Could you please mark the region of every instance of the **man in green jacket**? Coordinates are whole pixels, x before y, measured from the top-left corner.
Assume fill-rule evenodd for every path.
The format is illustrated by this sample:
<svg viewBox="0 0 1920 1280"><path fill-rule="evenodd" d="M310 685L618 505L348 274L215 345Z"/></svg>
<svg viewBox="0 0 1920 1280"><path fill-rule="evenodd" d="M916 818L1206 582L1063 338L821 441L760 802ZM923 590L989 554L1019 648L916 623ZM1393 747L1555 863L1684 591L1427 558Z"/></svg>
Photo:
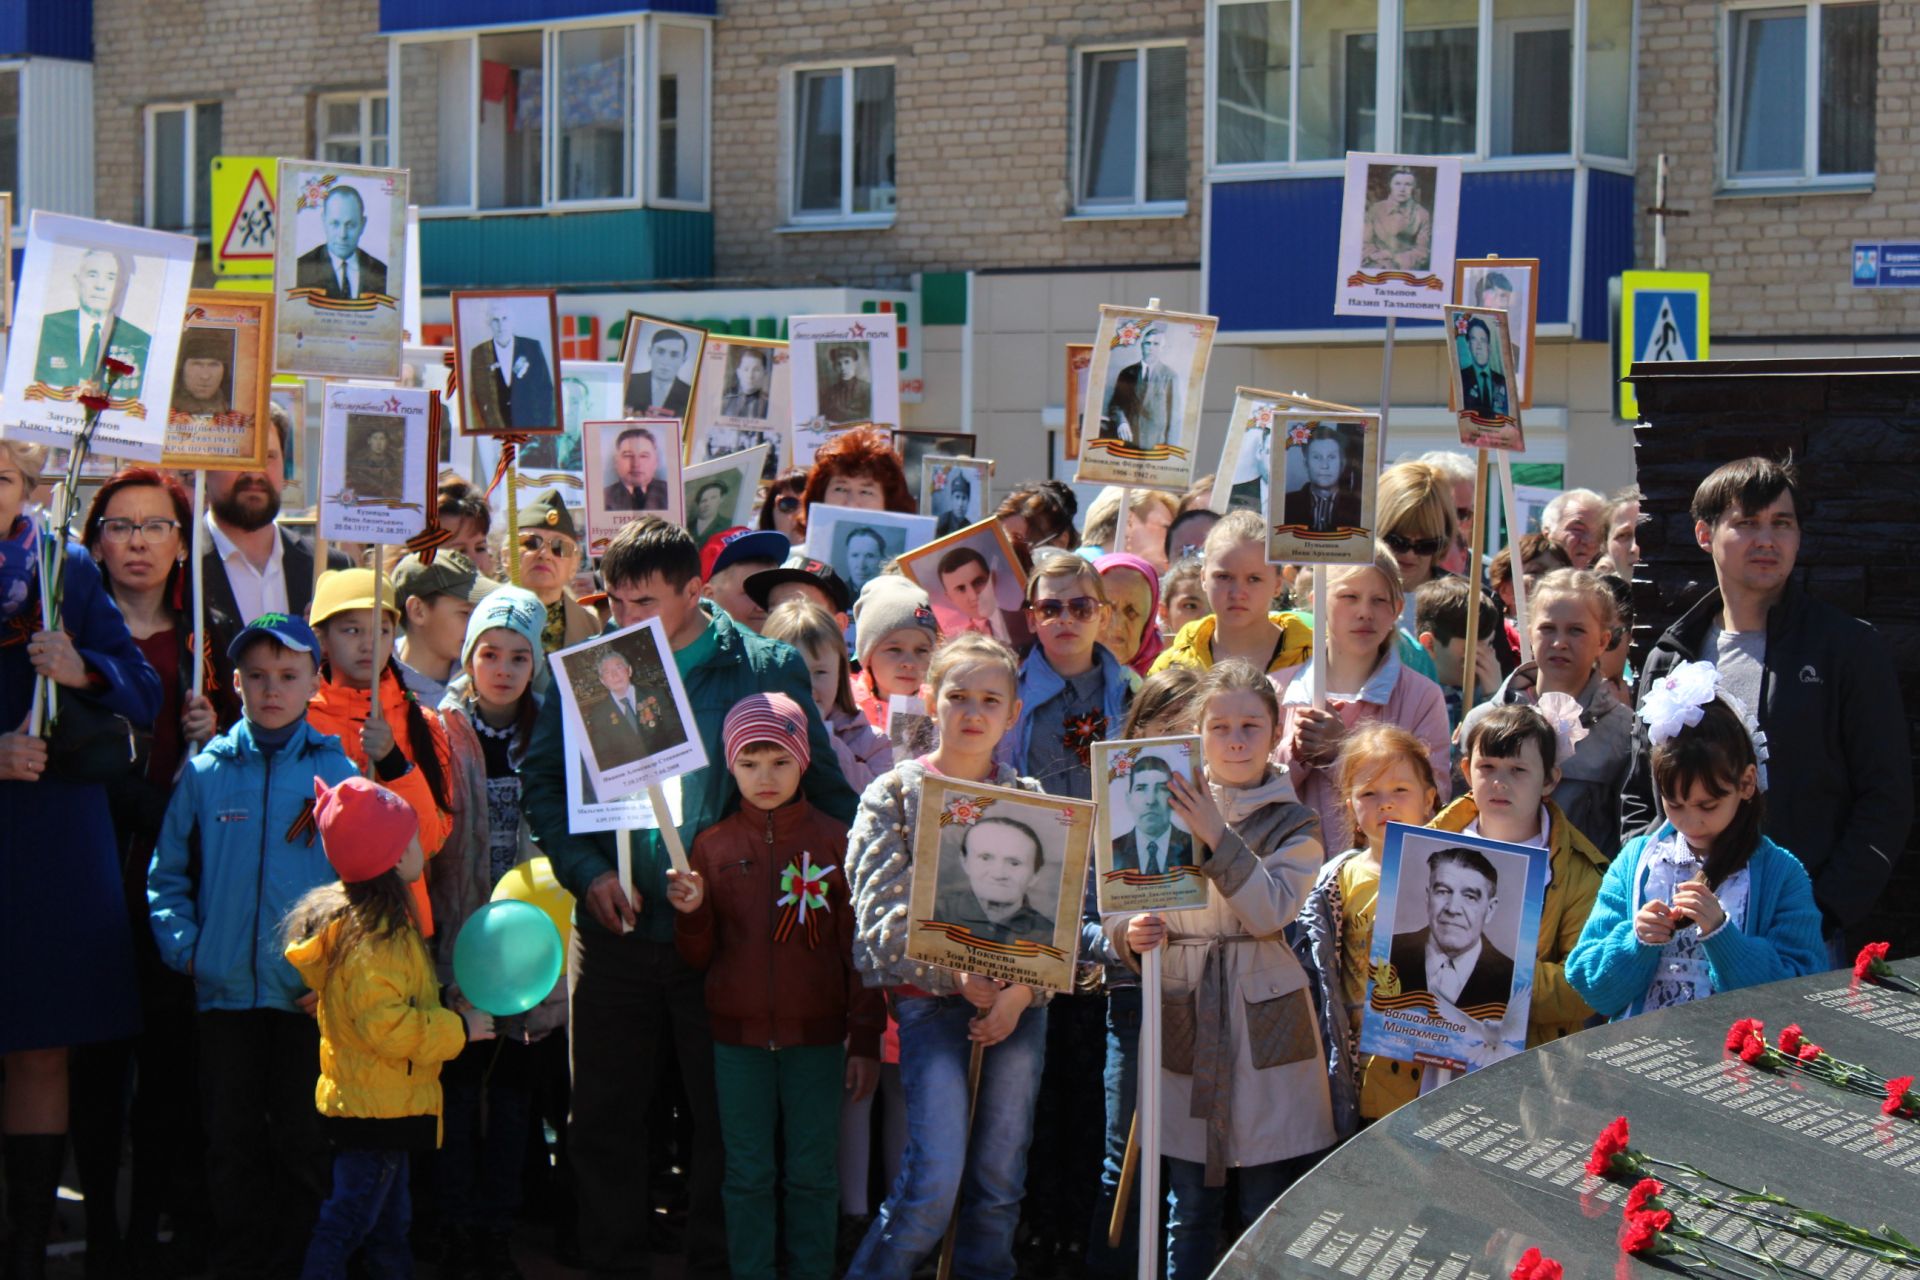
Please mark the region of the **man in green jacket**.
<svg viewBox="0 0 1920 1280"><path fill-rule="evenodd" d="M648 1272L647 1118L663 1032L669 1025L695 1127L686 1246L689 1277L728 1276L721 1194L723 1159L702 975L680 960L674 942L674 914L665 897L668 856L656 830L634 831L632 902L619 886L613 833L570 834L560 698L547 697L522 772L524 805L533 833L579 906L568 970L573 1077L569 1145L578 1180L579 1245L590 1270ZM724 612L702 607L699 550L686 530L650 515L622 528L602 559L613 630L658 617L665 629L711 764L680 778L680 830L684 844L739 806L736 784L723 765L722 722L734 704L752 692L785 692L806 710L812 755L801 789L813 805L842 822L851 822L859 799L841 776L827 732L813 705L809 672L796 650L738 627Z"/></svg>

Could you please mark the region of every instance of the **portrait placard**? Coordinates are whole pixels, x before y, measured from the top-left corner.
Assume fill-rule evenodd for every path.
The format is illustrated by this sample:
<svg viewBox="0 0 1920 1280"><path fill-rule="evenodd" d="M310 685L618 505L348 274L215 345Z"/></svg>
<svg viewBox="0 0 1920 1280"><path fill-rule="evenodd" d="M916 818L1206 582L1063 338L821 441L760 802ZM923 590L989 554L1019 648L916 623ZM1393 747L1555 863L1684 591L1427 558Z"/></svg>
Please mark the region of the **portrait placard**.
<svg viewBox="0 0 1920 1280"><path fill-rule="evenodd" d="M582 752L570 749L566 754L565 776L568 800L568 829L572 834L639 829L657 829L650 793L644 789L629 795L600 799L588 778L588 767ZM676 776L665 779L659 786L667 801L671 817L677 826L683 815L680 779Z"/></svg>
<svg viewBox="0 0 1920 1280"><path fill-rule="evenodd" d="M307 462L309 452L307 434L307 387L302 379L276 380L271 385L269 393L270 404L279 406L287 416L290 428L281 450L279 465L284 485L282 492L282 523L291 518L303 516L312 524L317 518L312 487L303 482L309 473Z"/></svg>
<svg viewBox="0 0 1920 1280"><path fill-rule="evenodd" d="M1240 508L1266 514L1271 483L1273 414L1302 409L1337 415L1354 415L1363 412L1357 408L1294 394L1285 394L1241 386L1236 388L1235 404L1224 442L1209 505L1219 515Z"/></svg>
<svg viewBox="0 0 1920 1280"><path fill-rule="evenodd" d="M395 380L399 376L404 336L399 300L406 294L407 171L284 159L278 161L280 222L275 243L273 294L276 299L274 363L277 371L319 376Z"/></svg>
<svg viewBox="0 0 1920 1280"><path fill-rule="evenodd" d="M977 435L970 433L895 429L890 432L893 448L902 461L903 472L910 494L922 511L926 510L921 483L923 478L925 459L931 456L950 457L969 457L976 447Z"/></svg>
<svg viewBox="0 0 1920 1280"><path fill-rule="evenodd" d="M797 447L809 458L803 444L808 431L831 434L828 429L866 422L892 429L901 425L899 362L900 348L896 315L889 312L855 315L793 316L789 322L789 342L792 359L792 419Z"/></svg>
<svg viewBox="0 0 1920 1280"><path fill-rule="evenodd" d="M625 376L622 417L638 419L674 418L684 425L690 419L701 369L701 355L709 334L702 327L631 312L626 317L620 366Z"/></svg>
<svg viewBox="0 0 1920 1280"><path fill-rule="evenodd" d="M1519 408L1512 393L1508 373L1513 367L1507 311L1451 306L1445 308L1446 323L1456 376L1449 379L1450 404L1458 419L1461 443L1469 447L1524 452L1525 444Z"/></svg>
<svg viewBox="0 0 1920 1280"><path fill-rule="evenodd" d="M584 422L618 420L622 415L623 372L619 364L610 361L562 360L559 385L564 427L561 432L536 435L516 450L515 466L522 491L554 486L570 492L569 505L584 505L585 465L582 438ZM490 477L498 464L499 444L493 436L476 438L477 476ZM493 494L493 505L504 512L504 484Z"/></svg>
<svg viewBox="0 0 1920 1280"><path fill-rule="evenodd" d="M1192 481L1202 408L1204 381L1217 322L1215 317L1102 305L1080 424L1080 454L1074 482L1184 491Z"/></svg>
<svg viewBox="0 0 1920 1280"><path fill-rule="evenodd" d="M757 519L759 481L770 447L763 445L717 459L697 463L687 468L683 485L684 494L685 526L698 546L704 546L708 538L734 527L752 527Z"/></svg>
<svg viewBox="0 0 1920 1280"><path fill-rule="evenodd" d="M1065 387L1063 427L1064 455L1067 460L1077 460L1079 456L1079 429L1087 394L1088 379L1091 367L1093 347L1091 343L1067 343L1065 347Z"/></svg>
<svg viewBox="0 0 1920 1280"><path fill-rule="evenodd" d="M181 469L259 470L265 463L271 375L268 359L272 329L272 295L215 290L195 290L190 293L167 421L162 466Z"/></svg>
<svg viewBox="0 0 1920 1280"><path fill-rule="evenodd" d="M770 447L761 479L769 482L791 463L791 362L787 342L711 335L703 348L688 441L687 461L693 463L711 460L765 444Z"/></svg>
<svg viewBox="0 0 1920 1280"><path fill-rule="evenodd" d="M556 293L551 290L454 291L450 297L454 331L454 350L459 353L461 374L458 380L462 435L493 435L505 433L559 434L564 431L563 408L553 362L560 348Z"/></svg>
<svg viewBox="0 0 1920 1280"><path fill-rule="evenodd" d="M990 518L899 555L900 571L926 591L943 635L950 637L966 630L994 637L1020 651L1034 639L1024 611L1025 580L1008 534L998 518Z"/></svg>
<svg viewBox="0 0 1920 1280"><path fill-rule="evenodd" d="M907 955L911 959L959 971L1060 992L1072 990L1079 931L1080 909L1095 815L1092 803L926 774L923 784L913 849L914 867Z"/></svg>
<svg viewBox="0 0 1920 1280"><path fill-rule="evenodd" d="M1536 952L1550 857L1550 851L1426 828L1389 823L1381 854L1381 869L1360 1042L1361 1052L1455 1070L1472 1070L1525 1050Z"/></svg>
<svg viewBox="0 0 1920 1280"><path fill-rule="evenodd" d="M1533 367L1540 260L1489 258L1457 260L1454 296L1459 305L1506 311L1513 358L1510 392L1517 389L1517 408L1532 408Z"/></svg>
<svg viewBox="0 0 1920 1280"><path fill-rule="evenodd" d="M1339 315L1440 317L1441 308L1452 302L1453 269L1460 195L1461 162L1458 158L1349 152L1346 159L1334 312Z"/></svg>
<svg viewBox="0 0 1920 1280"><path fill-rule="evenodd" d="M929 516L835 506L815 503L807 509L806 554L832 565L856 599L867 581L880 574L885 565L909 550L932 541L935 521Z"/></svg>
<svg viewBox="0 0 1920 1280"><path fill-rule="evenodd" d="M1373 560L1379 438L1379 415L1356 413L1335 416L1296 409L1271 413L1266 423L1271 437L1283 445L1278 482L1267 486L1268 559L1275 563L1324 564L1370 564Z"/></svg>
<svg viewBox="0 0 1920 1280"><path fill-rule="evenodd" d="M461 410L458 396L449 397L446 389L454 371L447 361L452 348L404 346L398 385L404 388L424 388L434 392L440 405L442 427L439 436L438 464L444 470L453 464L453 438L460 433ZM471 460L471 445L461 452L461 467Z"/></svg>
<svg viewBox="0 0 1920 1280"><path fill-rule="evenodd" d="M671 418L587 422L582 426L586 466L586 528L588 555L600 556L620 528L650 513L677 525L682 521L681 461L678 446L679 421Z"/></svg>
<svg viewBox="0 0 1920 1280"><path fill-rule="evenodd" d="M437 503L432 408L434 393L428 390L335 383L326 388L322 428L322 482L320 490L320 536L330 540L399 545L425 530L428 508Z"/></svg>
<svg viewBox="0 0 1920 1280"><path fill-rule="evenodd" d="M1186 735L1143 739L1097 741L1091 744L1093 797L1099 811L1094 849L1098 906L1102 914L1193 909L1208 904L1207 881L1199 868L1200 853L1186 824L1171 807L1171 783L1177 775L1198 791L1205 785L1201 771L1202 739Z"/></svg>
<svg viewBox="0 0 1920 1280"><path fill-rule="evenodd" d="M555 693L562 699L565 735L569 750L583 751L594 795L618 798L707 765L707 756L661 620L655 618L549 655Z"/></svg>
<svg viewBox="0 0 1920 1280"><path fill-rule="evenodd" d="M989 513L990 481L994 466L993 460L928 454L921 459L917 500L922 513L932 515L936 521L936 534L943 537L984 519Z"/></svg>
<svg viewBox="0 0 1920 1280"><path fill-rule="evenodd" d="M3 386L7 438L65 449L82 432L87 411L79 401L83 385L100 386L104 359L111 358L133 369L115 381L107 407L101 412L91 444L92 455L153 463L161 461L181 328L191 286L194 238L35 210L30 218Z"/></svg>

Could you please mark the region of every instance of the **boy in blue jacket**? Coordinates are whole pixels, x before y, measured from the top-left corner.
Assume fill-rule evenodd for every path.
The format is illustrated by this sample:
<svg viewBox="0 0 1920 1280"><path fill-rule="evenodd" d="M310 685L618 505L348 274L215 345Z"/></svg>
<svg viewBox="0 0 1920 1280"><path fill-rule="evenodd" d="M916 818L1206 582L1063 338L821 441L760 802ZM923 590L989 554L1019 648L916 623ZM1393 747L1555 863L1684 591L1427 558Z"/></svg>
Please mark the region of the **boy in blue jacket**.
<svg viewBox="0 0 1920 1280"><path fill-rule="evenodd" d="M194 979L199 1013L200 1075L216 1226L214 1272L221 1277L296 1274L329 1180L329 1157L314 1101L319 1064L318 1031L310 1012L314 998L283 954L282 918L303 894L336 878L317 838L312 816L315 777L331 786L357 773L335 737L318 733L304 719L318 680L318 641L305 621L270 612L249 623L228 647L245 716L189 762L167 812L148 874L150 918L162 960Z"/></svg>

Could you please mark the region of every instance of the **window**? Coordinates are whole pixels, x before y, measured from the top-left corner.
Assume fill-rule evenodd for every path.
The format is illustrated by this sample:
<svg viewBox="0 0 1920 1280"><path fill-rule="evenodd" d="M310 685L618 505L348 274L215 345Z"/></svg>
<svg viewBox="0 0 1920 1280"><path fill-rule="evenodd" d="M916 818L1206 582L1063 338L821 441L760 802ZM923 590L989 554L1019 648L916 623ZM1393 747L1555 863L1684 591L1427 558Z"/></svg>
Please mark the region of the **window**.
<svg viewBox="0 0 1920 1280"><path fill-rule="evenodd" d="M887 64L798 71L794 83L794 138L791 206L795 220L890 219L895 205L894 67Z"/></svg>
<svg viewBox="0 0 1920 1280"><path fill-rule="evenodd" d="M1401 91L1398 151L1426 155L1471 154L1477 150L1478 0L1404 0L1400 75Z"/></svg>
<svg viewBox="0 0 1920 1280"><path fill-rule="evenodd" d="M661 23L655 25L653 124L653 197L660 202L702 204L706 201L708 151L705 124L708 115L707 46L709 27Z"/></svg>
<svg viewBox="0 0 1920 1280"><path fill-rule="evenodd" d="M316 134L318 142L318 155L323 161L388 168L388 94L383 92L329 94L320 96L317 106Z"/></svg>
<svg viewBox="0 0 1920 1280"><path fill-rule="evenodd" d="M1186 52L1184 44L1080 52L1076 140L1076 204L1081 213L1182 211L1186 200L1187 137Z"/></svg>
<svg viewBox="0 0 1920 1280"><path fill-rule="evenodd" d="M221 151L221 109L219 103L191 103L148 107L146 114L146 168L145 197L146 225L163 230L208 234L210 229L210 171L212 159Z"/></svg>
<svg viewBox="0 0 1920 1280"><path fill-rule="evenodd" d="M1574 0L1495 0L1493 30L1493 89L1491 155L1498 156L1561 155L1572 152L1573 102L1565 87L1572 83Z"/></svg>
<svg viewBox="0 0 1920 1280"><path fill-rule="evenodd" d="M1877 5L1816 3L1786 7L1736 9L1729 14L1728 105L1724 151L1728 181L1763 185L1837 178L1858 180L1874 173L1878 18Z"/></svg>

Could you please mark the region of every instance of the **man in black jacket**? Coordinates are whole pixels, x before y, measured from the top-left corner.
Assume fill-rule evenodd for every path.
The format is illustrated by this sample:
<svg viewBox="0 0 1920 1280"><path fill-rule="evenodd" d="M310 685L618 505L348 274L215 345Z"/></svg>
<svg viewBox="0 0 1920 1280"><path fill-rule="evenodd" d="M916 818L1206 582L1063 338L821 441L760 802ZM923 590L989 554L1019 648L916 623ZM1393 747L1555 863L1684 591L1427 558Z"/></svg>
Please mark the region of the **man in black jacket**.
<svg viewBox="0 0 1920 1280"><path fill-rule="evenodd" d="M1750 457L1724 465L1701 482L1692 502L1696 541L1713 559L1718 586L1670 627L1651 651L1640 681L1641 696L1683 661L1713 662L1724 687L1756 715L1770 752L1764 831L1803 863L1811 878L1835 966L1849 962L1858 939L1848 940L1874 908L1906 843L1913 810L1908 730L1890 650L1873 627L1805 593L1791 578L1802 535L1797 508L1797 474L1791 465ZM1665 817L1652 777L1644 723L1636 721L1636 754L1625 797L1623 830L1630 835L1654 831Z"/></svg>

